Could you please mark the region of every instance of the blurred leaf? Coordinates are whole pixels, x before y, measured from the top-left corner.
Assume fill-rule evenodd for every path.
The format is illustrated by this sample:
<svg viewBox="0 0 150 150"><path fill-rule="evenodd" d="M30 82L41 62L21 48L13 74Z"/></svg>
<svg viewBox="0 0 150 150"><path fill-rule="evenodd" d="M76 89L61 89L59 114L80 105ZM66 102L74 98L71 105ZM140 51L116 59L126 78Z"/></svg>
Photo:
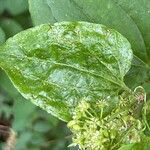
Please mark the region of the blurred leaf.
<svg viewBox="0 0 150 150"><path fill-rule="evenodd" d="M38 118L46 118L43 120L47 119L46 120L50 126L56 127L60 122L61 121L57 118L49 114L45 111L41 109L38 109L38 111L36 111L35 115L36 116L32 115L34 119L34 120L38 120Z"/></svg>
<svg viewBox="0 0 150 150"><path fill-rule="evenodd" d="M50 125L51 123L51 126L56 127L57 125L60 121L59 122L58 118L51 116L48 114L50 116L46 118L48 118L47 122L48 121Z"/></svg>
<svg viewBox="0 0 150 150"><path fill-rule="evenodd" d="M146 49L142 35L138 27L131 17L119 6L114 2L111 0L92 0L94 1L88 0L62 0L64 1L56 0L48 0L42 1L38 0L29 0L30 8L29 7L30 11L33 21L37 25L44 23L50 22L52 23L58 21L58 22L63 21L86 21L90 22L103 24L115 29L125 36L130 42L132 46L134 52L137 56L145 61L149 60L147 59ZM38 18L50 18L46 21ZM45 8L46 11L47 9L47 13L42 13L42 12ZM43 5L41 6L43 7L40 11L39 6ZM147 3L149 3L149 0L147 0ZM50 12L48 12L48 7ZM149 16L147 19L148 20Z"/></svg>
<svg viewBox="0 0 150 150"><path fill-rule="evenodd" d="M14 121L12 126L15 131L20 131L25 130L23 129L31 124L29 124L31 121L29 120L32 120L32 116L31 118L33 112L35 111L35 106L33 104L32 105L30 101L25 101L24 97L23 99L22 96L19 96L15 101L15 103L13 107ZM28 121L28 124L27 123Z"/></svg>
<svg viewBox="0 0 150 150"><path fill-rule="evenodd" d="M0 105L2 106L0 110L0 115L3 114L4 114L5 119L9 119L10 115L11 117L12 111L8 105L3 105L5 104L1 105L3 104Z"/></svg>
<svg viewBox="0 0 150 150"><path fill-rule="evenodd" d="M20 94L19 93L16 89L15 87L14 89L14 87L7 75L3 72L5 71L0 70L0 87L1 87L6 91L7 91L10 96L14 99L17 99L17 96L18 98Z"/></svg>
<svg viewBox="0 0 150 150"><path fill-rule="evenodd" d="M21 25L21 28L22 26L24 30L25 29L32 27L32 22L29 12L25 12L25 13L18 15L14 17L17 22Z"/></svg>
<svg viewBox="0 0 150 150"><path fill-rule="evenodd" d="M23 130L26 125L26 122L28 122L31 115L35 108L35 107L30 101L26 101L14 87L9 79L5 74L5 73L1 71L0 74L0 87L3 87L7 92L8 90L9 95L14 99L14 103L13 110L12 109L14 116L13 128L16 132L17 131Z"/></svg>
<svg viewBox="0 0 150 150"><path fill-rule="evenodd" d="M121 150L150 150L150 143L137 143L133 144L125 145L118 149Z"/></svg>
<svg viewBox="0 0 150 150"><path fill-rule="evenodd" d="M47 0L28 0L29 2L29 6L31 14L32 19L34 24L37 25L44 24L42 23L47 23L51 22L52 23L56 22L55 18L53 16L50 8L47 4Z"/></svg>
<svg viewBox="0 0 150 150"><path fill-rule="evenodd" d="M54 150L68 150L71 149L67 147L67 145L65 149L62 148L65 147L65 142L61 140L60 140L56 142L58 143L56 144L55 145L53 149Z"/></svg>
<svg viewBox="0 0 150 150"><path fill-rule="evenodd" d="M27 145L31 139L32 137L32 133L30 132L23 132L20 136L19 140L18 138L17 140L16 147L15 145L15 150L23 150L27 149Z"/></svg>
<svg viewBox="0 0 150 150"><path fill-rule="evenodd" d="M114 0L118 6L126 12L133 20L137 25L142 35L146 49L148 58L149 58L150 58L150 36L149 32L150 28L150 19L147 18L150 18L150 1L148 0ZM139 58L138 60L134 61L131 69L126 78L126 82L130 87L134 88L137 86L142 85L146 90L148 95L149 93L150 95L150 89L149 91L150 83L150 59L148 59L148 62L145 61L145 59L140 60ZM142 62L146 62L146 64L145 64Z"/></svg>
<svg viewBox="0 0 150 150"><path fill-rule="evenodd" d="M120 148L118 149L121 150L149 150L150 148L150 137L146 136L141 134L141 141L137 143L132 144L124 145Z"/></svg>
<svg viewBox="0 0 150 150"><path fill-rule="evenodd" d="M48 124L48 122L41 120L42 121L37 121L34 125L33 127L35 131L40 132L48 132L50 130L51 126L52 125Z"/></svg>
<svg viewBox="0 0 150 150"><path fill-rule="evenodd" d="M12 99L7 95L6 94L3 90L0 89L0 117L2 117L8 120L9 120L10 117L12 113L12 109L10 103L12 103Z"/></svg>
<svg viewBox="0 0 150 150"><path fill-rule="evenodd" d="M4 43L5 41L5 34L1 27L0 28L0 44Z"/></svg>
<svg viewBox="0 0 150 150"><path fill-rule="evenodd" d="M29 142L35 145L37 145L37 147L40 147L40 145L44 145L46 142L46 140L44 136L38 132L35 132L33 136L32 134L32 140Z"/></svg>
<svg viewBox="0 0 150 150"><path fill-rule="evenodd" d="M128 144L130 145L125 145L118 149L120 150L143 150L141 149L136 146L138 144ZM137 148L138 148L139 149L137 149Z"/></svg>
<svg viewBox="0 0 150 150"><path fill-rule="evenodd" d="M150 100L148 100L147 105L147 115L146 116L147 122L149 125L150 127ZM150 140L150 131L148 127L147 127L144 132L147 138L148 135L149 138L149 142Z"/></svg>
<svg viewBox="0 0 150 150"><path fill-rule="evenodd" d="M15 21L11 19L4 19L0 21L0 25L4 31L6 35L6 38L8 38L14 35L23 30L23 28L19 25L21 24L19 24Z"/></svg>
<svg viewBox="0 0 150 150"><path fill-rule="evenodd" d="M0 14L2 14L5 8L5 0L0 0Z"/></svg>
<svg viewBox="0 0 150 150"><path fill-rule="evenodd" d="M150 83L150 66L149 68L148 64L145 63L137 57L135 55L134 58L132 62L132 66L130 70L125 77L126 84L127 84L129 88L135 89L137 86L142 85L145 89L148 94L150 91L148 87L146 87L146 84Z"/></svg>
<svg viewBox="0 0 150 150"><path fill-rule="evenodd" d="M5 150L5 144L4 143L0 143L0 150Z"/></svg>
<svg viewBox="0 0 150 150"><path fill-rule="evenodd" d="M9 39L3 47L1 47L0 54L0 64L10 77L16 87L26 99L31 99L34 103L53 115L66 121L70 120L73 110L77 103L83 99L86 99L90 101L95 101L102 98L110 100L110 107L116 103L118 92L127 88L124 83L123 78L130 68L132 56L132 51L129 43L121 34L102 25L83 22L66 22L60 23L51 26L48 24L43 25L24 31Z"/></svg>
<svg viewBox="0 0 150 150"><path fill-rule="evenodd" d="M130 16L137 25L143 37L145 46L146 46L147 53L150 58L150 33L149 35L150 27L150 19L147 18L150 18L150 0L114 0L126 13ZM149 62L150 64L150 60L149 58Z"/></svg>
<svg viewBox="0 0 150 150"><path fill-rule="evenodd" d="M26 0L3 0L6 1L6 9L13 15L17 15L22 13L28 10L28 1Z"/></svg>

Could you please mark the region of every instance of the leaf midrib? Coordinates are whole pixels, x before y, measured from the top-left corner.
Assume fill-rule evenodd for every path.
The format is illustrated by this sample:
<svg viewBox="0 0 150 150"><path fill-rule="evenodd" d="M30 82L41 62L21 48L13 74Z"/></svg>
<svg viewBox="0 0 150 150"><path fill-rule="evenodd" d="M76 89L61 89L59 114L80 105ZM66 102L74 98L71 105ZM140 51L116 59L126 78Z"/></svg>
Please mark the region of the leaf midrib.
<svg viewBox="0 0 150 150"><path fill-rule="evenodd" d="M54 65L64 67L70 68L78 71L81 72L94 76L105 80L111 83L123 88L124 89L126 89L126 85L125 87L124 82L119 79L118 80L117 82L114 81L101 75L99 75L95 73L91 72L87 70L81 69L80 67L80 69L74 66L68 64L60 63L53 62ZM25 59L31 60L34 58L32 57L25 57ZM20 60L19 57L18 57L15 55L13 55L13 58L14 56L17 61L17 59ZM43 60L41 61L46 61L48 63L53 63L51 61L47 60ZM7 56L10 56L7 58L11 57L12 58L12 55L11 54L7 54ZM37 59L41 60L38 58L37 58ZM21 59L22 61L22 58Z"/></svg>

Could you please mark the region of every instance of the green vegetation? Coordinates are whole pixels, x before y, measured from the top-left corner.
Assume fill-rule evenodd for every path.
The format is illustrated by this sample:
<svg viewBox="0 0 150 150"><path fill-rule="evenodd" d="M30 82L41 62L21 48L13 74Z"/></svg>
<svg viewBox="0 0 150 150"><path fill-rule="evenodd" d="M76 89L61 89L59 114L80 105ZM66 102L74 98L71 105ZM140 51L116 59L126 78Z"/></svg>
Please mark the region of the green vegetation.
<svg viewBox="0 0 150 150"><path fill-rule="evenodd" d="M1 16L0 21L0 66L2 69L0 72L0 126L0 132L5 131L1 138L3 139L2 148L7 147L13 147L18 150L22 149L37 150L43 149L62 150L71 149L96 150L150 150L150 143L150 77L150 0L65 0L61 1L57 0L14 0L13 5L11 0L0 0L0 12ZM66 123L70 130L66 127Z"/></svg>

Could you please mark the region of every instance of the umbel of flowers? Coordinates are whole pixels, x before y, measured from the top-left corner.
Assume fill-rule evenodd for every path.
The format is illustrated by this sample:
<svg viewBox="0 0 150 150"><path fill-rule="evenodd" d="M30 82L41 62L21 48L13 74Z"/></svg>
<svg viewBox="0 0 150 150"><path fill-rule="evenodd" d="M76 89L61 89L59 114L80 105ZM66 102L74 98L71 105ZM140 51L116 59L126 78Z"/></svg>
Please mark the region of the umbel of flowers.
<svg viewBox="0 0 150 150"><path fill-rule="evenodd" d="M96 102L91 103L85 100L82 100L79 104L75 111L73 116L73 120L68 123L68 127L70 128L73 133L73 142L72 146L78 145L80 149L85 150L115 150L119 148L122 144L129 144L139 142L141 141L142 133L144 129L145 131L146 125L146 124L141 114L143 114L146 108L144 102L146 98L144 93L141 91L143 91L142 87L138 87L128 98L124 98L126 94L124 93L120 96L119 97L119 102L115 108L109 114L105 115L105 108L106 110L108 106L109 108L109 103L105 100L100 100Z"/></svg>

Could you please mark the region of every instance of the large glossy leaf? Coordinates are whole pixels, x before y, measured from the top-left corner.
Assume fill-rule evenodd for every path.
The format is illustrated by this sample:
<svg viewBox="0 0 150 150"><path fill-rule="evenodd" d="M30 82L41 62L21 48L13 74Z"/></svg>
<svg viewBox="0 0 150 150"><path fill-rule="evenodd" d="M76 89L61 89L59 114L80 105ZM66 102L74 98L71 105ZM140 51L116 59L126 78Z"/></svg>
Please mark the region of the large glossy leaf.
<svg viewBox="0 0 150 150"><path fill-rule="evenodd" d="M107 99L113 102L116 98L112 98L116 96L120 90L126 90L126 87L123 81L123 77L128 71L131 65L132 53L129 42L119 33L102 25L83 22L76 22L72 23L68 22L63 22L61 23L57 23L53 25L45 24L23 32L9 39L0 49L0 66L4 69L11 79L16 87L26 99L30 99L37 105L56 116L64 120L69 120L75 107L79 101L85 99L89 101L95 101L103 99Z"/></svg>
<svg viewBox="0 0 150 150"><path fill-rule="evenodd" d="M33 0L29 0L30 4L30 12L32 16L35 25L41 24L46 22L63 21L67 21L65 20L71 21L82 20L97 23L101 23L117 30L122 34L130 41L132 48L134 52L136 61L133 62L132 68L130 73L126 77L126 82L130 87L134 89L135 87L140 85L144 86L149 93L150 77L149 60L150 49L149 51L150 43L150 33L149 35L150 27L150 1L148 0L109 0L65 0L61 1L57 0L45 0L39 1ZM42 9L39 9L39 7L34 7L42 3L43 9L51 11L46 13L42 13ZM38 18L45 18L50 18L46 21Z"/></svg>

